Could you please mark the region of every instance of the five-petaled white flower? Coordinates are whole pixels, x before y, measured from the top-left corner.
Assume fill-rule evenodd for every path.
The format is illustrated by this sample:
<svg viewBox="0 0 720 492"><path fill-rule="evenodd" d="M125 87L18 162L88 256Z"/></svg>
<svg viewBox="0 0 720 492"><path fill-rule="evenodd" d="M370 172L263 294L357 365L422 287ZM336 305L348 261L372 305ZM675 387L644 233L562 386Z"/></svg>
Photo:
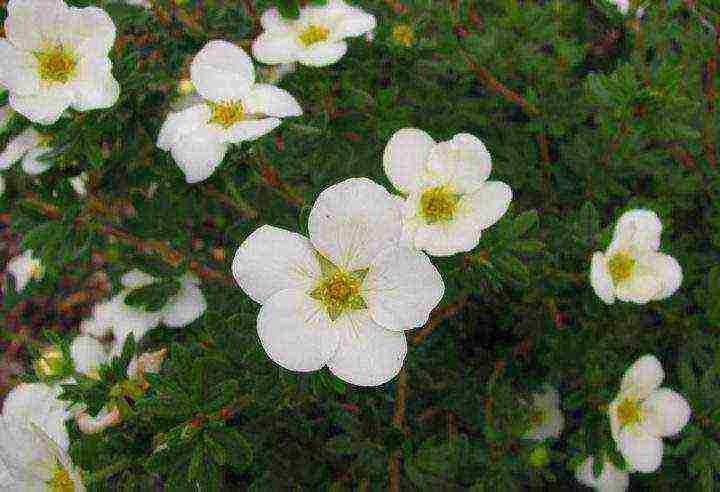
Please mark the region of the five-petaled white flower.
<svg viewBox="0 0 720 492"><path fill-rule="evenodd" d="M512 198L512 191L507 184L497 181L487 181L491 171L491 156L481 141L471 134L456 134L452 140L437 143L424 131L413 128L405 128L396 132L386 146L383 157L383 163L386 174L395 187L407 197L400 201L406 237L415 247L435 256L448 256L473 249L478 245L482 231L497 222L506 212Z"/></svg>
<svg viewBox="0 0 720 492"><path fill-rule="evenodd" d="M323 190L311 210L308 223L309 240L296 233L266 225L253 232L237 250L233 263L233 274L240 287L254 300L262 305L257 319L257 329L260 340L269 357L282 367L295 371L315 371L327 365L331 372L343 380L359 386L376 386L391 380L402 368L407 350L404 330L422 326L443 296L444 285L440 274L425 255L400 243L402 227L399 211L387 190L367 178L352 178Z"/></svg>
<svg viewBox="0 0 720 492"><path fill-rule="evenodd" d="M541 441L551 437L558 438L564 425L564 417L560 408L560 397L557 390L548 386L543 393L537 393L533 394L533 402L529 417L531 428L525 433L524 438L532 440Z"/></svg>
<svg viewBox="0 0 720 492"><path fill-rule="evenodd" d="M610 461L606 459L603 465L602 473L597 478L593 473L593 456L589 456L576 470L576 479L583 484L593 488L599 492L624 492L629 486L629 474L615 467Z"/></svg>
<svg viewBox="0 0 720 492"><path fill-rule="evenodd" d="M270 132L281 124L281 117L302 115L302 109L294 98L284 90L269 84L255 83L255 70L250 58L241 48L223 40L215 40L207 43L193 60L190 69L191 79L197 91L204 100L184 110L170 113L161 128L156 145L163 150L170 151L174 159L184 173L188 183L200 182L208 178L222 161L230 144L256 139Z"/></svg>
<svg viewBox="0 0 720 492"><path fill-rule="evenodd" d="M607 304L613 304L616 298L622 301L631 301L638 304L643 304L653 300L662 300L673 294L682 283L682 269L676 260L669 255L658 252L661 237L662 225L659 218L653 211L642 209L633 209L623 214L618 220L611 243L605 253L595 252L592 257L590 274L591 284L598 296Z"/></svg>
<svg viewBox="0 0 720 492"><path fill-rule="evenodd" d="M374 16L347 4L342 0L329 0L326 6L308 6L301 9L299 18L295 20L283 19L276 7L265 11L260 19L264 32L253 42L252 49L253 55L258 61L268 64L273 64L297 62L311 66L324 66L336 63L347 52L347 44L345 38L360 36L376 27L376 20Z"/></svg>
<svg viewBox="0 0 720 492"><path fill-rule="evenodd" d="M626 372L622 380L620 391L609 407L609 415L613 437L620 452L630 466L630 471L636 470L647 473L653 472L660 467L663 454L663 444L662 437L677 435L687 423L690 417L691 410L686 400L678 393L668 388L659 388L665 376L660 362L652 355L645 355L638 359Z"/></svg>
<svg viewBox="0 0 720 492"><path fill-rule="evenodd" d="M9 105L16 111L34 122L47 125L55 123L63 112L70 106L79 111L111 107L117 100L121 89L111 73L112 63L107 56L115 41L116 30L112 20L105 11L93 6L82 8L68 6L61 0L9 0L7 7L8 15L4 23L6 39L0 38L0 83L9 89Z"/></svg>
<svg viewBox="0 0 720 492"><path fill-rule="evenodd" d="M38 280L42 278L44 274L44 269L40 259L34 258L32 250L26 250L24 253L10 260L7 266L7 271L14 276L16 292L21 292L31 280Z"/></svg>
<svg viewBox="0 0 720 492"><path fill-rule="evenodd" d="M39 159L53 149L49 145L49 136L40 133L30 127L11 139L0 155L0 170L6 170L19 160L22 159L22 167L23 171L30 175L38 175L50 168L52 164L48 162Z"/></svg>

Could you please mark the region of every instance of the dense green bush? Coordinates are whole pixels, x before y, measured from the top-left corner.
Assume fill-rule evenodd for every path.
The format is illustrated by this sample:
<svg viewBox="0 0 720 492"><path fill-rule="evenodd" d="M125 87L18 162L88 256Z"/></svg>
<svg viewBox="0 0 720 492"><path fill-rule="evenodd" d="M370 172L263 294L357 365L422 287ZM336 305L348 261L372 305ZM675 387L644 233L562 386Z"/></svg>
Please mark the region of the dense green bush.
<svg viewBox="0 0 720 492"><path fill-rule="evenodd" d="M273 1L153 0L151 9L103 1L94 3L110 13L118 34L110 56L121 93L113 108L71 113L51 126L52 169L32 177L16 166L3 174L6 189L0 198L3 262L31 248L46 268L44 276L18 293L7 275L1 311L4 354L0 395L20 380L38 380L31 366L46 343L68 346L95 303L120 291L120 276L136 268L163 279L127 302L157 310L179 286L173 279L190 270L200 277L208 309L197 321L182 329L158 327L138 341L138 353L168 348L162 371L119 398L115 383L123 378L134 344L95 380L66 388L67 399L84 402L93 414L111 398L124 401L122 423L85 436L69 421L72 461L83 470L91 490L299 490L564 490L576 487L575 468L589 455L607 454L620 467L623 462L611 434L608 410L627 368L643 354L654 354L664 366L666 384L687 398L692 418L677 439L666 439L662 467L656 472L631 474L632 490L716 490L720 474L720 238L719 110L720 6L716 0L660 0L647 3L640 19L604 0L363 1L358 5L378 18L373 38L350 38L348 52L338 63L320 68L301 65L277 82L303 107L303 116L286 118L278 128L260 139L233 146L209 180L189 185L170 154L155 147L166 113L176 109L192 59L209 40L224 39L247 50L262 31L258 19ZM346 384L324 368L310 373L289 372L270 360L257 339L257 306L234 281L230 267L236 249L259 225L268 224L306 235L309 211L323 189L352 177L367 177L393 191L382 165L383 150L394 133L405 127L422 128L438 142L466 132L481 138L492 156L492 176L514 190L510 209L471 252L431 258L446 283L444 296L425 327L407 332L408 350L402 373L390 382L373 388ZM656 211L663 225L661 251L675 257L684 270L681 289L662 301L604 303L593 290L589 276L592 253L607 250L617 218L635 207ZM546 383L559 389L565 425L560 437L539 443L522 438L531 416L525 403ZM31 123L17 114L0 140L2 146ZM87 194L76 194L68 179L86 172ZM290 17L298 7L292 0L282 0L280 9ZM255 63L260 78L272 79L272 67Z"/></svg>

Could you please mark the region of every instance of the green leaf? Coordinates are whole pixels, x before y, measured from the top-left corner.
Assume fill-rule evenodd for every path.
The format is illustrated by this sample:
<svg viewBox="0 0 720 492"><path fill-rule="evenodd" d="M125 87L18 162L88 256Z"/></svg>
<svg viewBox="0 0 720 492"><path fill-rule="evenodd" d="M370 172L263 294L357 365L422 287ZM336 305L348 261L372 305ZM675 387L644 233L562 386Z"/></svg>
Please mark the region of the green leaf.
<svg viewBox="0 0 720 492"><path fill-rule="evenodd" d="M524 212L515 218L513 221L511 229L511 234L514 238L518 238L522 236L539 224L539 218L537 210L533 209Z"/></svg>
<svg viewBox="0 0 720 492"><path fill-rule="evenodd" d="M300 14L299 5L297 0L278 0L278 8L280 13L282 17L289 19L298 19Z"/></svg>
<svg viewBox="0 0 720 492"><path fill-rule="evenodd" d="M125 303L130 306L143 309L150 312L154 312L162 309L170 298L179 292L181 285L179 282L173 279L169 279L153 283L133 290L125 299Z"/></svg>
<svg viewBox="0 0 720 492"><path fill-rule="evenodd" d="M224 449L226 461L227 464L234 468L235 472L242 472L253 462L253 451L251 446L245 438L237 429L227 427L219 431L213 432L213 436Z"/></svg>
<svg viewBox="0 0 720 492"><path fill-rule="evenodd" d="M707 296L708 301L707 312L708 321L714 325L720 325L720 265L715 265L710 271L707 278L708 289Z"/></svg>
<svg viewBox="0 0 720 492"><path fill-rule="evenodd" d="M579 213L577 225L580 239L581 239L593 245L595 236L599 233L600 227L600 221L599 214L592 202L589 201L584 204Z"/></svg>

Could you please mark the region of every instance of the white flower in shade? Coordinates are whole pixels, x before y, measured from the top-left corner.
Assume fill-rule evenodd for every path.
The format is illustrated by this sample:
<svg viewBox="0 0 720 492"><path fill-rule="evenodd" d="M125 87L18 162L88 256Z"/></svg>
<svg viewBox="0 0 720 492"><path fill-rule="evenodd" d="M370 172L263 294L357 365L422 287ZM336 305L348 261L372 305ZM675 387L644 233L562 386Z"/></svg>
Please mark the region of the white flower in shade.
<svg viewBox="0 0 720 492"><path fill-rule="evenodd" d="M634 209L622 214L616 225L612 241L605 253L595 252L592 257L590 276L591 284L597 295L607 304L613 304L615 299L643 304L653 300L662 300L673 294L681 284L683 276L681 267L675 259L669 255L658 252L662 228L661 221L653 211L641 209Z"/></svg>
<svg viewBox="0 0 720 492"><path fill-rule="evenodd" d="M435 256L447 256L471 250L478 245L482 231L497 222L506 212L512 198L512 191L507 184L497 181L487 181L491 171L491 156L481 141L471 134L457 134L451 140L437 143L424 131L412 128L405 128L396 132L386 146L383 157L383 163L386 174L393 184L407 198L399 201L403 217L405 236L415 247Z"/></svg>
<svg viewBox="0 0 720 492"><path fill-rule="evenodd" d="M579 482L600 492L622 492L628 489L629 485L629 474L615 467L607 458L604 463L601 475L596 478L593 473L593 457L589 456L576 470L576 477Z"/></svg>
<svg viewBox="0 0 720 492"><path fill-rule="evenodd" d="M117 407L113 406L112 409L102 408L94 418L85 410L78 412L75 417L79 430L85 434L95 434L100 432L109 427L119 424L122 421L120 413Z"/></svg>
<svg viewBox="0 0 720 492"><path fill-rule="evenodd" d="M76 371L98 380L99 376L98 371L101 365L107 362L109 357L106 349L102 343L92 336L86 335L80 335L75 338L72 343L70 348L70 352L74 365Z"/></svg>
<svg viewBox="0 0 720 492"><path fill-rule="evenodd" d="M87 188L86 188L88 177L86 172L82 172L80 175L70 178L69 181L74 191L80 196L85 196L87 192Z"/></svg>
<svg viewBox="0 0 720 492"><path fill-rule="evenodd" d="M655 472L660 466L663 454L663 437L673 436L679 433L689 420L691 414L691 410L686 400L678 393L668 388L659 388L665 376L659 360L651 355L645 355L637 360L626 372L622 380L620 391L609 407L609 412L612 434L618 449L629 465L631 469L646 473Z"/></svg>
<svg viewBox="0 0 720 492"><path fill-rule="evenodd" d="M252 47L253 56L259 61L268 64L274 64L298 62L310 66L324 66L336 63L347 51L346 38L360 36L376 27L376 20L374 16L347 4L341 0L329 0L326 6L308 6L301 9L299 18L295 20L283 19L276 7L265 11L260 19L264 32L254 40Z"/></svg>
<svg viewBox="0 0 720 492"><path fill-rule="evenodd" d="M542 441L548 438L558 438L564 425L564 417L560 408L560 398L557 390L547 386L543 393L537 393L533 394L533 402L530 414L530 419L531 428L525 433L524 437L531 440Z"/></svg>
<svg viewBox="0 0 720 492"><path fill-rule="evenodd" d="M7 266L7 271L14 276L16 291L19 292L23 290L31 280L40 280L44 274L44 269L40 259L34 258L32 250L26 250L24 253L10 260Z"/></svg>
<svg viewBox="0 0 720 492"><path fill-rule="evenodd" d="M190 67L192 82L203 100L181 111L170 113L160 129L157 145L162 150L170 151L175 161L184 173L188 184L206 180L222 161L230 144L256 139L270 132L281 124L281 117L302 115L302 110L295 99L287 92L272 85L255 83L255 70L250 57L239 47L223 40L215 40L207 43L195 57Z"/></svg>
<svg viewBox="0 0 720 492"><path fill-rule="evenodd" d="M8 16L5 21L5 39L0 38L0 83L6 86L10 92L9 103L12 108L34 122L47 125L55 123L68 106L80 111L109 107L115 104L119 95L119 85L112 75L108 54L114 43L116 31L113 22L105 11L96 7L77 8L68 6L61 0L10 0L7 5Z"/></svg>
<svg viewBox="0 0 720 492"><path fill-rule="evenodd" d="M309 240L296 233L266 225L255 230L239 247L233 261L233 274L240 287L254 300L262 305L257 320L258 336L268 356L280 366L293 371L315 371L327 365L330 371L343 380L359 386L376 386L391 380L402 368L407 349L404 331L425 324L431 311L441 300L444 290L442 278L425 254L399 244L402 228L399 211L389 193L382 187L367 178L352 178L325 189L312 207L308 221Z"/></svg>
<svg viewBox="0 0 720 492"><path fill-rule="evenodd" d="M200 281L198 277L190 273L186 273L179 278L180 288L178 292L169 298L165 306L159 311L160 321L167 326L176 328L185 326L193 322L201 316L207 308L207 304L200 287ZM121 283L128 289L136 289L154 283L158 279L136 269L122 276Z"/></svg>
<svg viewBox="0 0 720 492"><path fill-rule="evenodd" d="M610 3L615 5L623 14L629 14L631 0L608 0ZM636 14L636 18L641 18L644 14L644 8L639 8Z"/></svg>
<svg viewBox="0 0 720 492"><path fill-rule="evenodd" d="M60 385L51 386L43 383L22 383L11 390L8 394L3 405L2 415L0 419L8 423L20 423L28 421L41 428L56 443L63 449L68 449L69 439L65 426L65 421L71 417L71 413L68 409L69 403L57 398L63 392Z"/></svg>
<svg viewBox="0 0 720 492"><path fill-rule="evenodd" d="M0 170L5 170L11 167L13 164L22 159L22 167L25 172L30 175L37 175L42 173L51 167L51 163L39 159L53 149L49 145L49 137L39 133L31 127L30 127L11 139L0 155Z"/></svg>

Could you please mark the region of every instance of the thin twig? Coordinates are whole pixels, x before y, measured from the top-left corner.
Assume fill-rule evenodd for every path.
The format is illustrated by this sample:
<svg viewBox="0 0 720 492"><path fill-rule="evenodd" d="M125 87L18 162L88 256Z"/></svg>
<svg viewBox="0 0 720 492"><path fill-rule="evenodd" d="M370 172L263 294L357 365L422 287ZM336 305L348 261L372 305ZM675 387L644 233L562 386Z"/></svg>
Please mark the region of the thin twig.
<svg viewBox="0 0 720 492"><path fill-rule="evenodd" d="M394 415L392 421L395 426L404 432L404 424L407 393L407 373L404 367L399 374L396 388L395 405ZM401 450L396 450L389 458L388 466L389 480L390 486L389 488L390 492L400 492L400 464Z"/></svg>
<svg viewBox="0 0 720 492"><path fill-rule="evenodd" d="M453 316L459 312L468 302L468 295L463 295L460 299L453 303L448 305L441 309L435 311L429 321L425 324L423 328L419 330L415 336L410 340L412 344L417 345L430 335L435 328L444 320Z"/></svg>

